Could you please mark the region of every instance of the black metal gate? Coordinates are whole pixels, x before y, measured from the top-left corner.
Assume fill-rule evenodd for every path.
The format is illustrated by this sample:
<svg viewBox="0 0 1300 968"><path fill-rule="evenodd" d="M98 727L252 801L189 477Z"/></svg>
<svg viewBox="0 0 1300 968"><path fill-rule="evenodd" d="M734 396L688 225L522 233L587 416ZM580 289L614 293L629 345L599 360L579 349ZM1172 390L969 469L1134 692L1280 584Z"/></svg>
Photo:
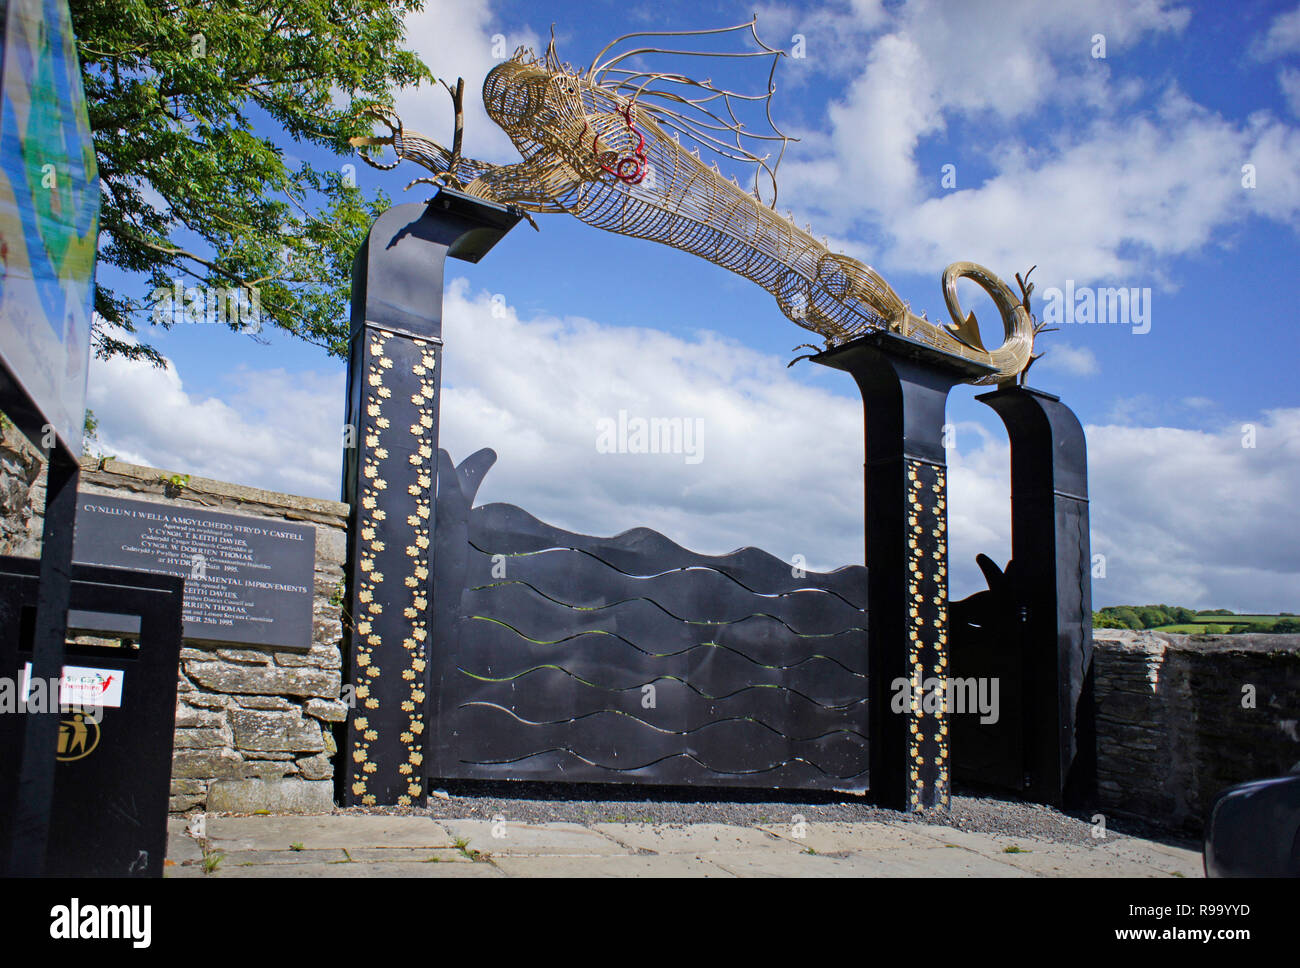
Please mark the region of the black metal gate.
<svg viewBox="0 0 1300 968"><path fill-rule="evenodd" d="M433 638L426 721L431 731L429 778L518 779L826 789L859 792L867 790L866 569L856 565L828 573L803 572L756 548L713 558L687 551L654 531L638 528L609 539L575 534L551 527L511 504L473 507L474 496L496 454L484 449L455 469L447 453L439 451Z"/></svg>
<svg viewBox="0 0 1300 968"><path fill-rule="evenodd" d="M1025 619L1025 592L1014 561L1009 563L1005 573L987 556L980 554L976 558L990 588L950 605L950 668L954 681L998 682L998 716L995 722L986 722L978 715L964 710L951 718L953 770L956 778L1020 793L1025 790L1029 765L1024 738L1033 728L1025 698L1027 685L1025 673L1028 646Z"/></svg>

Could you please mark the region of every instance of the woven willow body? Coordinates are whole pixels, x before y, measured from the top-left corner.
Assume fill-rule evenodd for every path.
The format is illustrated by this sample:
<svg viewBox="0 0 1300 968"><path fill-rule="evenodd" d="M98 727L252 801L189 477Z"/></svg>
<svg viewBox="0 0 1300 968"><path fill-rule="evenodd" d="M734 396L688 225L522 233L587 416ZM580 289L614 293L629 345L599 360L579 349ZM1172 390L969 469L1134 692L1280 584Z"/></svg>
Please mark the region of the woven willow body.
<svg viewBox="0 0 1300 968"><path fill-rule="evenodd" d="M678 115L647 105L642 86L610 80L610 70L573 71L556 60L553 44L543 60L524 47L488 73L482 93L487 114L506 132L524 160L501 166L464 158L444 147L389 120L390 137L354 139L355 144L390 144L399 158L417 162L434 173L431 182L454 185L468 194L536 213L567 213L597 228L660 243L695 254L755 282L774 295L782 312L797 324L822 336L829 348L872 330L887 329L941 350L990 366L996 371L971 383L1010 382L1031 360L1034 326L1026 306L999 277L970 261L948 265L942 276L945 300L954 322L945 326L913 314L891 286L870 266L830 251L825 244L705 162L667 130ZM972 279L990 295L1003 318L1004 342L994 350L984 348L973 314L962 316L955 285L961 277ZM748 156L772 176L762 159Z"/></svg>

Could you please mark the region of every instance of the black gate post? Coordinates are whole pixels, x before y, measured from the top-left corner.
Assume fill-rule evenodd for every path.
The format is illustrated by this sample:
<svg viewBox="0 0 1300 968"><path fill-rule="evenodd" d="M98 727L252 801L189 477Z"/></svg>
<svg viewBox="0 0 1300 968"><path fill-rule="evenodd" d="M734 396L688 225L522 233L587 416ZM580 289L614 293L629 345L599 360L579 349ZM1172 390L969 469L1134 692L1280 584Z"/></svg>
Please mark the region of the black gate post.
<svg viewBox="0 0 1300 968"><path fill-rule="evenodd" d="M46 492L31 680L61 680L64 664L68 609L71 593L72 557L80 463L58 443L48 451ZM60 714L57 695L52 705L43 712L30 714L19 757L20 764L9 844L2 845L10 852L3 866L13 875L38 875L45 872L52 811Z"/></svg>
<svg viewBox="0 0 1300 968"><path fill-rule="evenodd" d="M378 217L354 261L350 349L343 499L351 505L348 536L345 643L352 700L336 783L340 801L348 805L424 805L427 801L423 765L426 743L425 700L428 693L432 565L440 387L443 273L446 256L477 263L522 216L520 212L443 188L431 202L397 205Z"/></svg>
<svg viewBox="0 0 1300 968"><path fill-rule="evenodd" d="M1088 797L1095 779L1095 740L1092 684L1091 569L1086 444L1083 428L1074 413L1055 396L1026 387L1010 387L977 396L998 414L1008 430L1011 454L1012 556L1017 576L1016 589L1026 628L1024 672L1026 795L1038 801L1074 807Z"/></svg>
<svg viewBox="0 0 1300 968"><path fill-rule="evenodd" d="M811 358L816 362L846 371L855 378L864 400L868 646L869 788L874 801L894 809L913 811L949 805L948 728L934 689L948 674L946 459L943 436L947 392L957 383L993 373L992 369L889 332L873 332Z"/></svg>

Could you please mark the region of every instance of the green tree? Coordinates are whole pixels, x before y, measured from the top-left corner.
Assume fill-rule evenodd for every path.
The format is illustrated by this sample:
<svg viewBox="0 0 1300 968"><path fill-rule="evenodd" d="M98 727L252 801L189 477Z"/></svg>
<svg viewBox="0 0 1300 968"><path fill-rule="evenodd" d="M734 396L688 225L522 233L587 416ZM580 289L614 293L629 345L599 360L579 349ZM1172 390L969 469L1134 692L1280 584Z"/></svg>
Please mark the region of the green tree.
<svg viewBox="0 0 1300 968"><path fill-rule="evenodd" d="M1092 624L1095 629L1117 628L1126 628L1114 616L1110 614L1108 609L1093 612L1093 620Z"/></svg>
<svg viewBox="0 0 1300 968"><path fill-rule="evenodd" d="M94 307L104 320L133 333L142 322L154 321L152 295L175 284L256 292L260 318L340 356L346 352L346 319L352 257L373 218L390 203L381 191L366 197L338 167L286 162L286 147L304 142L350 158L349 137L372 133L360 112L369 105L390 105L393 88L433 79L416 54L403 48L403 16L423 0L74 0L71 4L102 191L99 262L125 271L135 284L114 288L99 282ZM101 326L95 334L96 353L162 360L154 348L114 337ZM278 134L274 139L254 134L253 121Z"/></svg>
<svg viewBox="0 0 1300 968"><path fill-rule="evenodd" d="M1122 624L1118 627L1133 629L1139 629L1143 627L1140 619L1134 608L1130 606L1118 606L1108 610L1115 620Z"/></svg>
<svg viewBox="0 0 1300 968"><path fill-rule="evenodd" d="M1135 608L1140 620L1142 628L1154 628L1168 623L1169 615L1163 606L1153 605L1145 605Z"/></svg>

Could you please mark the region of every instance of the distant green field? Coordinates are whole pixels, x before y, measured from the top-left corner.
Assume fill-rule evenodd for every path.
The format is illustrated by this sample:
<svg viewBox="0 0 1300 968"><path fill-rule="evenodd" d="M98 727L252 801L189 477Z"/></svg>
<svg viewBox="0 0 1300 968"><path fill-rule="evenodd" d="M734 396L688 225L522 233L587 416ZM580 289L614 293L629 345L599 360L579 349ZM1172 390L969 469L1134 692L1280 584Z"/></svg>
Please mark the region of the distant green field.
<svg viewBox="0 0 1300 968"><path fill-rule="evenodd" d="M1255 613L1233 614L1198 613L1184 607L1161 605L1133 605L1109 606L1094 613L1094 628L1114 627L1136 629L1142 628L1188 635L1231 634L1250 632L1300 633L1300 617L1293 614L1267 614Z"/></svg>
<svg viewBox="0 0 1300 968"><path fill-rule="evenodd" d="M1221 625L1272 624L1282 617L1278 615L1254 615L1243 614L1239 615L1198 615L1193 618L1193 624L1212 624Z"/></svg>

